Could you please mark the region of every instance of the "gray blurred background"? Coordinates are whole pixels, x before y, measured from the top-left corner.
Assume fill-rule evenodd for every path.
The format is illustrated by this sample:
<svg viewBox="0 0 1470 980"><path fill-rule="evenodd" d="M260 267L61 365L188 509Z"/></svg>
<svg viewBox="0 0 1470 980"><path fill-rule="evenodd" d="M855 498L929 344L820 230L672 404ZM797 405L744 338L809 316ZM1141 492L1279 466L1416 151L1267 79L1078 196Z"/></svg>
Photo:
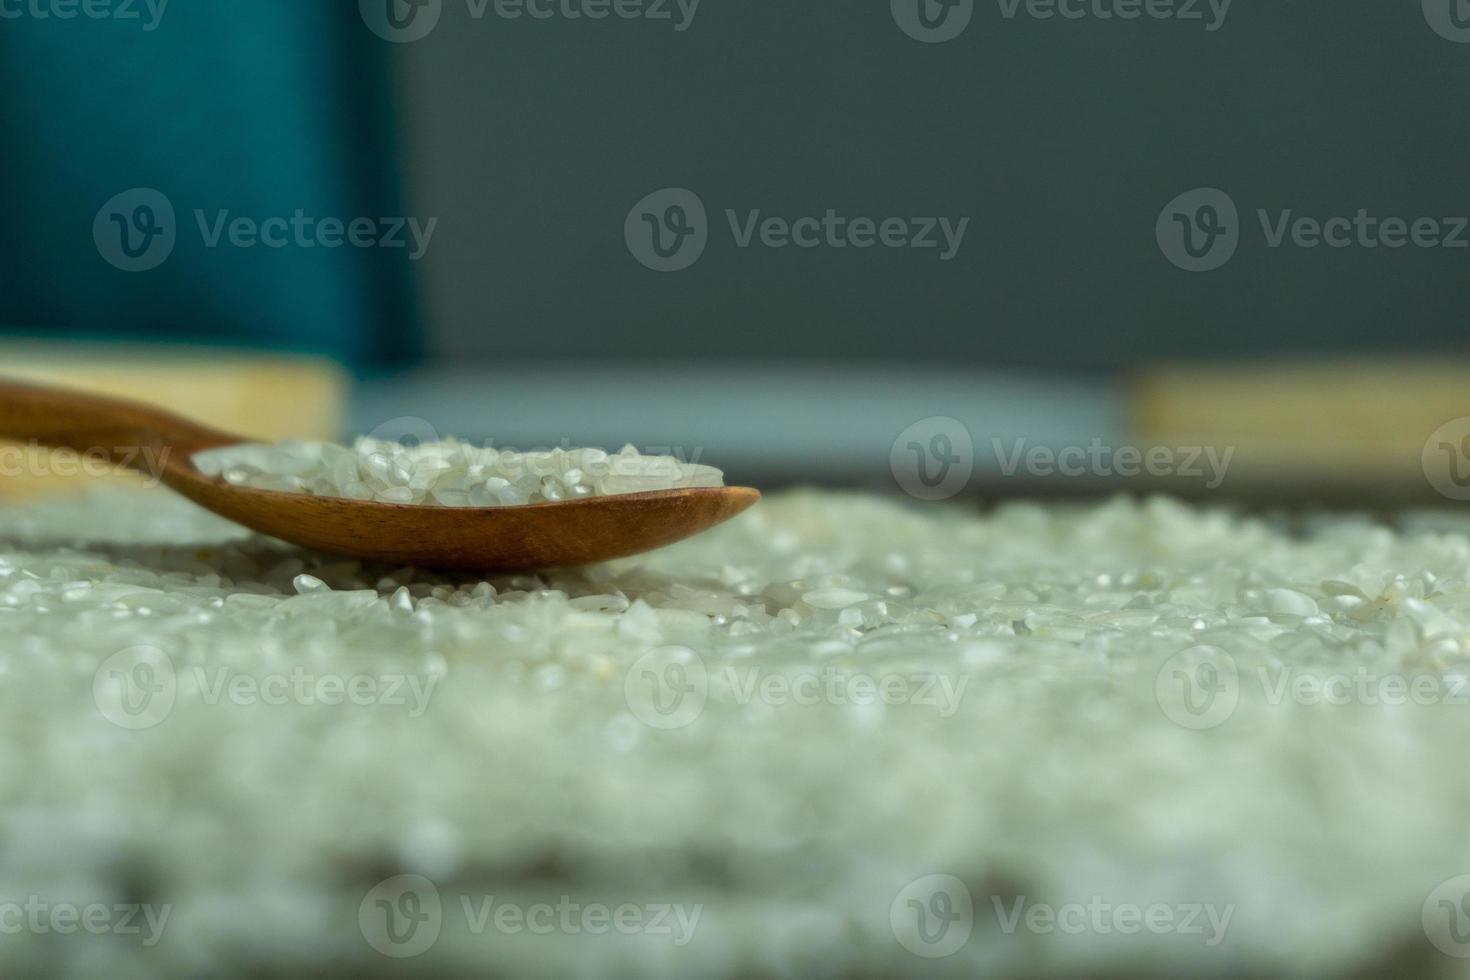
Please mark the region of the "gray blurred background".
<svg viewBox="0 0 1470 980"><path fill-rule="evenodd" d="M1216 31L1206 0L1192 6L1204 20L1039 19L981 0L963 34L943 44L918 43L901 31L884 0L771 3L704 0L684 32L672 22L474 19L463 4L448 3L429 37L395 46L412 207L444 219L422 268L431 352L493 361L558 353L636 362L663 360L1065 367L1116 367L1165 356L1459 349L1466 339L1469 253L1463 249L1269 248L1254 212L1444 216L1470 213L1470 132L1464 107L1470 49L1435 34L1415 0L1277 4L1236 0ZM958 257L942 263L934 251L736 248L724 209L781 215L964 216L972 219ZM1154 233L1157 214L1177 194L1202 185L1225 189L1241 208L1244 238L1229 265L1209 274L1188 274L1163 260ZM711 212L710 246L696 265L673 275L653 273L631 260L621 235L626 214L646 194L671 185L696 191Z"/></svg>

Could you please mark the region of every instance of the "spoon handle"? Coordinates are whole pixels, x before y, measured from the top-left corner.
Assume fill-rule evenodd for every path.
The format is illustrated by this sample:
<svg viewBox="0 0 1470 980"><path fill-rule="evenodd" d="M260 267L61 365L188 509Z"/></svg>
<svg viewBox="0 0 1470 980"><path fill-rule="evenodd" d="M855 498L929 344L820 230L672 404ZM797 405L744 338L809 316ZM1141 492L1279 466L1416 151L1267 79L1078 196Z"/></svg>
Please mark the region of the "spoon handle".
<svg viewBox="0 0 1470 980"><path fill-rule="evenodd" d="M137 465L141 450L167 447L176 452L190 453L236 442L240 439L147 405L76 391L0 379L0 439L28 442L95 455L100 454L118 464Z"/></svg>

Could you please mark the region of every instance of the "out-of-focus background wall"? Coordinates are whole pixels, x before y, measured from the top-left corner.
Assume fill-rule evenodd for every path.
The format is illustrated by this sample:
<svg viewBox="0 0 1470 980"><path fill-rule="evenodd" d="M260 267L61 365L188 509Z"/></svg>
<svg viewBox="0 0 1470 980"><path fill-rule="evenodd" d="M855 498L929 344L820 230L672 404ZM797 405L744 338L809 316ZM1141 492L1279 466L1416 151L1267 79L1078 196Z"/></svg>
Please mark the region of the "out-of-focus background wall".
<svg viewBox="0 0 1470 980"><path fill-rule="evenodd" d="M81 339L310 353L344 364L356 377L342 415L355 430L414 414L443 431L515 445L631 441L697 453L749 480L905 483L894 470L906 446L968 443L974 471L1011 491L1058 487L1045 466L1008 467L997 440L1052 448L1195 439L1244 450L1259 474L1336 444L1312 477L1381 465L1420 485L1420 450L1436 426L1453 418L1457 371L1466 325L1470 130L1457 122L1470 69L1470 29L1461 0L1268 5L1238 0L815 0L804 4L681 0L373 0L336 4L185 5L159 0L0 0L0 108L9 167L0 188L0 318L12 357L64 362ZM1301 382L1297 367L1326 358L1374 365ZM1260 400L1293 388L1320 393L1270 410ZM1287 363L1268 375L1230 368L1238 359ZM1159 381L1152 366L1181 359L1197 366ZM1096 465L1066 489L1110 485ZM1199 412L1200 376L1225 393ZM1244 404L1269 421L1239 427Z"/></svg>
<svg viewBox="0 0 1470 980"><path fill-rule="evenodd" d="M553 332L568 353L630 361L669 358L938 365L1125 366L1162 357L1459 350L1466 341L1470 233L1459 248L1271 247L1256 211L1325 220L1338 214L1435 218L1470 213L1470 131L1461 121L1470 50L1433 32L1416 2L1275 3L1168 0L1174 18L1063 18L1061 12L1126 6L1082 0L1035 4L1054 16L1028 16L1025 0L960 3L953 22L972 9L966 29L946 43L919 43L900 29L887 2L740 3L702 0L688 19L668 0L669 21L472 18L463 4L445 3L437 27L420 41L397 46L412 201L445 219L424 265L432 351L451 356L544 357ZM831 208L844 218L969 218L961 249L947 262L940 230L934 248L741 247L727 218L823 216ZM628 257L621 232L627 211L646 194L671 185L695 191L709 213L709 245L696 263L678 274L653 275ZM1209 274L1183 272L1160 254L1155 221L1171 198L1199 186L1224 189L1240 211L1240 242L1230 262ZM893 0L896 7L940 9L936 0Z"/></svg>

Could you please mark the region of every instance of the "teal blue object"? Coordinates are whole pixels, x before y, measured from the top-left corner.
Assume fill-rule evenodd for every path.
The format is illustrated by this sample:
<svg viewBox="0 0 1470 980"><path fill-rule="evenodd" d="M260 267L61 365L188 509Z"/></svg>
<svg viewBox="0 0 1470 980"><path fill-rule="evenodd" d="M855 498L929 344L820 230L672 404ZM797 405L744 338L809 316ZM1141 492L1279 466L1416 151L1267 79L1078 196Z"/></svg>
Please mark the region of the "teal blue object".
<svg viewBox="0 0 1470 980"><path fill-rule="evenodd" d="M276 348L326 354L358 367L402 363L421 352L409 248L328 246L332 222L405 216L398 180L385 45L368 32L351 3L166 3L156 21L157 0L127 6L139 19L25 16L0 22L0 105L6 166L0 197L0 329L53 340L126 339ZM134 208L138 189L156 190L173 210L172 249L159 264L140 272L118 267L107 255L128 244L103 233L132 230L134 252L150 241L141 231L160 232L166 216ZM306 236L291 232L282 248L225 235L209 244L223 211L251 226L299 214L313 222ZM113 199L123 202L116 214L98 214Z"/></svg>

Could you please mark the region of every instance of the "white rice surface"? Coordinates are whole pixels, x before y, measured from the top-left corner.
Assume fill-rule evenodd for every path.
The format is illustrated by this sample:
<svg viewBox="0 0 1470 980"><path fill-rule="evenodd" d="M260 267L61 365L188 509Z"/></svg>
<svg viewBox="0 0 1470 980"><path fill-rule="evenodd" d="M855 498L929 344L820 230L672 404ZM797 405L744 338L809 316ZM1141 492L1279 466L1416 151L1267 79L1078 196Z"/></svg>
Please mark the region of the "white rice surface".
<svg viewBox="0 0 1470 980"><path fill-rule="evenodd" d="M1421 976L1464 975L1465 895L1470 863L1470 696L1457 682L1470 668L1470 538L1321 517L1302 532L1164 500L1063 509L1014 504L988 516L825 492L775 496L729 525L660 553L583 571L466 580L338 562L246 536L163 493L119 494L0 508L0 953L6 974L130 977L297 975L332 968L352 976L734 977L759 976L1377 975L1401 967ZM1366 675L1377 693L1315 700L1275 685ZM1438 696L1387 704L1389 678L1433 679ZM98 935L55 910L98 908Z"/></svg>
<svg viewBox="0 0 1470 980"><path fill-rule="evenodd" d="M525 452L471 444L454 439L406 445L396 441L359 437L351 446L294 440L271 444L237 444L194 454L191 461L202 472L237 486L388 503L453 507L499 507L684 488L723 486L723 472L711 466L685 462L672 455L643 455L631 443L613 455L596 447Z"/></svg>

